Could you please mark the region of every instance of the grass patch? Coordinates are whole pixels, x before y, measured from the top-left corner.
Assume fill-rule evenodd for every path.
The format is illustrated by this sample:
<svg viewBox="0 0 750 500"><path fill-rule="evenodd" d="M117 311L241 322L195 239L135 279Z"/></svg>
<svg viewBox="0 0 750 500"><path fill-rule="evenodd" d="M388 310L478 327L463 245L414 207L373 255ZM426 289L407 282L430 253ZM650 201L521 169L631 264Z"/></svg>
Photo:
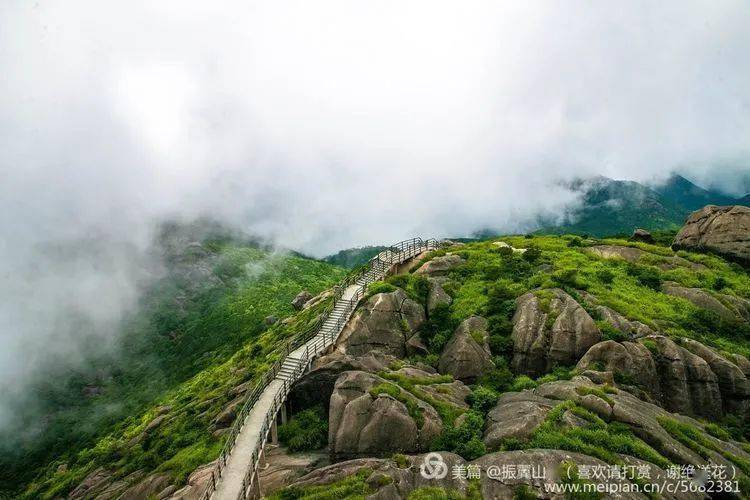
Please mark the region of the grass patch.
<svg viewBox="0 0 750 500"><path fill-rule="evenodd" d="M278 431L279 440L293 452L316 450L322 448L327 444L328 432L328 423L325 419L325 410L320 406L302 411L295 415L285 424L279 426Z"/></svg>

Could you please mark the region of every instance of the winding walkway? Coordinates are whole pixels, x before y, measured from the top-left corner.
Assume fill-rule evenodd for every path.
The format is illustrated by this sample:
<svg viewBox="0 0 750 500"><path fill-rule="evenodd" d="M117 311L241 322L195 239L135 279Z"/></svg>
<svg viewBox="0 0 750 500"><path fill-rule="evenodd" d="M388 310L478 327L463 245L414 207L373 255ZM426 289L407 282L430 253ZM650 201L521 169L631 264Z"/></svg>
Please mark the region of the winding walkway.
<svg viewBox="0 0 750 500"><path fill-rule="evenodd" d="M214 500L236 500L256 496L260 491L256 472L261 462L263 448L279 411L294 383L303 376L312 361L335 342L361 299L370 283L381 279L398 265L426 251L437 247L437 241L415 238L400 243L382 252L369 261L369 265L356 276L344 283L345 289L337 288L341 293L330 313L314 336L288 354L278 370L254 400L242 421L238 421L233 446L230 442L230 451L220 459L218 474L213 475L211 487L202 497Z"/></svg>
<svg viewBox="0 0 750 500"><path fill-rule="evenodd" d="M238 436L233 450L217 485L217 489L212 498L219 500L235 500L240 498L246 483L247 472L253 467L254 452L262 447L261 438L261 430L269 410L273 408L279 393L285 392L285 386L291 387L288 376L281 373L267 386L246 418L243 430ZM334 328L339 318L332 314L323 325L321 332L308 342L291 353L287 358L302 359L310 349L317 349L326 334L326 327ZM353 298L361 285L351 285L343 292L342 299L349 300Z"/></svg>

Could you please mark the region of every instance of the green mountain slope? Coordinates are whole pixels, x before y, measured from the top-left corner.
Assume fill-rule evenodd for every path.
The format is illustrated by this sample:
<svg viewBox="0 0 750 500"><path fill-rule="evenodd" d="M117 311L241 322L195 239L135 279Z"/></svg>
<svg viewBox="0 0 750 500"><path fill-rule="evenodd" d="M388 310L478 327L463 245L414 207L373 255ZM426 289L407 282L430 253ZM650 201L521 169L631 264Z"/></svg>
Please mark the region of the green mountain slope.
<svg viewBox="0 0 750 500"><path fill-rule="evenodd" d="M598 237L629 234L637 227L653 230L671 230L681 226L691 212L708 204L722 205L747 204L746 198L736 199L717 192L704 189L678 175L673 175L665 184L650 187L637 182L615 180L603 177L585 181L580 180L571 184L571 189L581 193L581 205L569 214L565 223L558 225L553 225L542 221L542 233L565 234L589 234Z"/></svg>
<svg viewBox="0 0 750 500"><path fill-rule="evenodd" d="M159 243L167 267L165 276L147 290L138 312L126 321L115 354L92 354L81 367L51 373L36 382L28 399L36 403L19 407L19 424L2 437L1 490L12 492L35 477L41 477L27 495L33 498L63 494L96 464L118 474L159 469L181 478L197 465L212 459L221 447L221 435L213 435L209 424L230 398L229 389L251 379L269 364L276 341L294 333L278 324L269 328L265 321L266 316L287 317L294 312L290 301L303 288L316 295L340 279L345 272L337 266L296 255L277 253L221 229L198 224L193 226L167 225L162 232ZM168 416L164 423L144 437L144 427L160 413Z"/></svg>
<svg viewBox="0 0 750 500"><path fill-rule="evenodd" d="M716 191L705 189L693 183L681 176L675 174L668 179L666 183L654 187L654 191L658 193L664 199L669 201L687 211L695 211L709 204L722 205L742 204L741 201Z"/></svg>

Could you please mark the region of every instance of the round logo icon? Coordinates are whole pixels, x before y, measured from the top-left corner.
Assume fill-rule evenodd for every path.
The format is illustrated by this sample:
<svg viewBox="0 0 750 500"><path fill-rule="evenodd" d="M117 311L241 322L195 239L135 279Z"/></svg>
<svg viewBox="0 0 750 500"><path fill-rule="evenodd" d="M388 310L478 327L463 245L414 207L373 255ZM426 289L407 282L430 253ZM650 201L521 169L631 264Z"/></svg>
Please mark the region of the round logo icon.
<svg viewBox="0 0 750 500"><path fill-rule="evenodd" d="M423 463L420 466L420 474L427 479L442 479L446 477L448 472L448 467L439 453L432 452L425 455Z"/></svg>

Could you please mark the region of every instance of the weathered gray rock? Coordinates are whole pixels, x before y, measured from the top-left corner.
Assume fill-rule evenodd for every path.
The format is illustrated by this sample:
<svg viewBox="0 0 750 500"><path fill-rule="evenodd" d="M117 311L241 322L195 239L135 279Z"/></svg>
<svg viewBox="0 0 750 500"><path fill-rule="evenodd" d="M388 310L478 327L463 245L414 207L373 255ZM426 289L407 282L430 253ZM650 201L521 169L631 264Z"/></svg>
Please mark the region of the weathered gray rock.
<svg viewBox="0 0 750 500"><path fill-rule="evenodd" d="M750 208L742 206L731 206L721 207L713 205L709 205L692 213L676 236L672 247L699 251L706 250L715 252L728 258L737 260L746 264L750 263Z"/></svg>
<svg viewBox="0 0 750 500"><path fill-rule="evenodd" d="M406 343L422 325L425 320L425 313L422 306L409 298L403 290L398 289L393 292L376 294L368 299L366 303L357 310L352 318L344 328L337 342L338 348L348 354L355 356L363 355L373 350L378 350L384 353L403 358L406 354Z"/></svg>
<svg viewBox="0 0 750 500"><path fill-rule="evenodd" d="M265 317L264 322L267 326L271 326L278 322L279 320L278 316L272 315L268 315L270 316Z"/></svg>
<svg viewBox="0 0 750 500"><path fill-rule="evenodd" d="M450 305L452 302L452 298L444 290L439 280L432 278L430 281L430 286L427 298L427 310L428 314L432 314L437 307L441 305Z"/></svg>
<svg viewBox="0 0 750 500"><path fill-rule="evenodd" d="M599 368L615 373L623 374L639 387L648 388L658 388L658 376L655 363L650 351L644 345L634 342L624 342L620 343L611 340L598 343L591 347L578 363L576 367L580 371Z"/></svg>
<svg viewBox="0 0 750 500"><path fill-rule="evenodd" d="M152 498L166 489L171 484L171 478L165 474L151 474L136 484L125 491L120 498L122 500L138 500L146 498Z"/></svg>
<svg viewBox="0 0 750 500"><path fill-rule="evenodd" d="M577 366L579 370L600 368L622 375L668 410L688 415L716 418L721 414L723 398L729 400L727 408L744 408L740 402L745 400L745 383L741 382L742 372L738 369L732 371L720 361L709 355L712 351L697 342L690 344L695 351L701 353L724 371L725 378L726 397L722 398L718 377L704 358L677 344L666 336L652 335L635 342L624 342L606 341L596 344L582 357Z"/></svg>
<svg viewBox="0 0 750 500"><path fill-rule="evenodd" d="M744 415L747 414L750 403L750 383L745 374L738 366L701 343L691 339L683 339L682 346L694 354L702 358L709 366L717 378L722 400L724 412L732 412Z"/></svg>
<svg viewBox="0 0 750 500"><path fill-rule="evenodd" d="M199 500L202 496L211 480L212 474L215 471L216 461L213 461L198 467L189 475L186 486L174 492L169 498L171 500Z"/></svg>
<svg viewBox="0 0 750 500"><path fill-rule="evenodd" d="M442 421L433 407L404 390L399 390L398 400L382 391L372 395L370 390L382 384L388 384L392 391L399 387L376 375L363 372L344 372L336 382L329 406L329 448L332 456L336 458L362 456L389 456L396 452L411 453L429 449L430 442L442 433ZM419 418L411 414L408 407L403 401L408 401L410 406L417 409Z"/></svg>
<svg viewBox="0 0 750 500"><path fill-rule="evenodd" d="M332 394L336 380L344 371L363 371L371 373L377 373L388 370L391 365L396 362L397 358L378 351L373 351L360 356L352 356L335 351L330 354L320 357L313 362L312 370L294 385L289 396L289 401L292 408L302 409L316 406L323 402L328 402Z"/></svg>
<svg viewBox="0 0 750 500"><path fill-rule="evenodd" d="M438 366L439 373L450 374L463 382L473 382L490 370L494 367L491 357L488 341L487 320L478 316L472 316L460 324L445 347L439 359Z"/></svg>
<svg viewBox="0 0 750 500"><path fill-rule="evenodd" d="M595 246L588 247L587 251L599 257L606 259L621 259L633 263L637 263L646 252L638 248L616 245L597 245Z"/></svg>
<svg viewBox="0 0 750 500"><path fill-rule="evenodd" d="M722 318L731 321L742 319L737 314L708 292L700 288L692 288L684 287L672 282L665 282L662 287L662 291L667 294L688 300L696 306L713 312Z"/></svg>
<svg viewBox="0 0 750 500"><path fill-rule="evenodd" d="M651 244L655 242L654 238L650 232L644 229L640 228L636 228L630 238L631 241L638 241Z"/></svg>
<svg viewBox="0 0 750 500"><path fill-rule="evenodd" d="M599 304L598 298L587 292L583 291L579 291L580 295L589 306L594 308L602 320L606 321L616 329L633 339L649 335L657 333L647 325L638 321L628 319L616 311L606 306Z"/></svg>
<svg viewBox="0 0 750 500"><path fill-rule="evenodd" d="M707 269L704 265L692 262L676 255L668 256L664 256L644 251L638 248L618 245L596 245L587 248L586 251L601 258L608 259L621 259L633 263L638 263L645 255L654 260L659 261L659 267L664 270L673 269L679 267L688 267L695 270Z"/></svg>
<svg viewBox="0 0 750 500"><path fill-rule="evenodd" d="M228 403L220 413L214 418L213 424L215 429L220 429L228 427L234 422L237 413L245 400L245 395L240 395Z"/></svg>
<svg viewBox="0 0 750 500"><path fill-rule="evenodd" d="M512 338L514 342L514 352L512 364L516 372L532 375L540 375L555 366L575 364L586 351L600 340L601 334L592 318L572 297L562 290L553 288L548 312L542 309L542 301L533 293L527 293L517 299L517 309L513 319L513 326Z"/></svg>
<svg viewBox="0 0 750 500"><path fill-rule="evenodd" d="M560 402L540 397L528 391L518 393L512 392L502 394L495 406L488 414L486 420L486 429L484 433L483 440L488 450L497 449L504 439L511 438L524 439L529 438L538 427L542 424L553 407Z"/></svg>
<svg viewBox="0 0 750 500"><path fill-rule="evenodd" d="M292 306L297 310L301 310L305 304L314 297L307 291L303 290L303 291L299 292L292 302Z"/></svg>
<svg viewBox="0 0 750 500"><path fill-rule="evenodd" d="M448 254L443 256L434 258L424 264L415 271L415 274L423 274L430 277L440 276L444 276L451 270L464 263L464 259L458 255L454 254Z"/></svg>

